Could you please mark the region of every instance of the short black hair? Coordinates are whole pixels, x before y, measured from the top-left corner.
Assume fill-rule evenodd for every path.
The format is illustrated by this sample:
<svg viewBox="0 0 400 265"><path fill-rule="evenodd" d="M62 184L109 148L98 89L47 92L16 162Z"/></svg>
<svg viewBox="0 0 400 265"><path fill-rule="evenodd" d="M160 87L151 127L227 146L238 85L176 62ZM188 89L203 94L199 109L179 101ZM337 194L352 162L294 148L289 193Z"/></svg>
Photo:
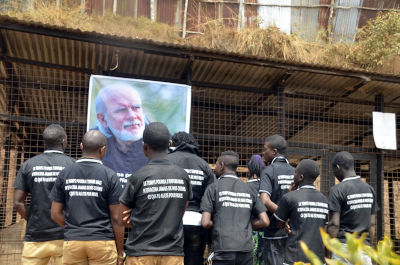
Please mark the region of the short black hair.
<svg viewBox="0 0 400 265"><path fill-rule="evenodd" d="M222 152L219 158L224 164L227 168L231 170L236 171L239 164L239 154L231 150L227 150L229 151Z"/></svg>
<svg viewBox="0 0 400 265"><path fill-rule="evenodd" d="M143 135L143 139L144 143L148 145L153 151L163 151L168 149L169 142L170 138L170 133L166 125L160 122L153 122L149 124L148 124L145 129Z"/></svg>
<svg viewBox="0 0 400 265"><path fill-rule="evenodd" d="M172 145L173 147L177 147L183 144L189 144L195 146L197 149L199 146L195 138L190 134L186 132L182 131L181 131L174 134L171 139L172 141Z"/></svg>
<svg viewBox="0 0 400 265"><path fill-rule="evenodd" d="M301 174L305 177L303 178L309 179L315 181L315 180L320 174L320 169L318 164L316 161L309 159L304 159L298 164L297 169L299 172Z"/></svg>
<svg viewBox="0 0 400 265"><path fill-rule="evenodd" d="M51 124L45 128L43 132L43 138L46 146L49 147L59 147L62 143L67 137L66 133L63 127L58 124Z"/></svg>
<svg viewBox="0 0 400 265"><path fill-rule="evenodd" d="M342 167L347 170L352 169L354 169L354 159L352 155L348 152L344 151L341 151L334 156L331 162L332 166L334 166L338 165L341 167Z"/></svg>
<svg viewBox="0 0 400 265"><path fill-rule="evenodd" d="M269 145L271 149L277 149L278 153L284 155L286 154L287 147L287 143L283 136L277 135L274 135L267 137L265 140Z"/></svg>
<svg viewBox="0 0 400 265"><path fill-rule="evenodd" d="M265 163L263 161L261 156L259 155L252 155L252 156L248 164L249 174L251 178L254 174L255 175L260 178L261 172L265 167Z"/></svg>
<svg viewBox="0 0 400 265"><path fill-rule="evenodd" d="M82 151L86 153L92 153L107 145L107 140L106 138L100 131L96 130L91 130L87 132L86 132L82 139L83 149Z"/></svg>

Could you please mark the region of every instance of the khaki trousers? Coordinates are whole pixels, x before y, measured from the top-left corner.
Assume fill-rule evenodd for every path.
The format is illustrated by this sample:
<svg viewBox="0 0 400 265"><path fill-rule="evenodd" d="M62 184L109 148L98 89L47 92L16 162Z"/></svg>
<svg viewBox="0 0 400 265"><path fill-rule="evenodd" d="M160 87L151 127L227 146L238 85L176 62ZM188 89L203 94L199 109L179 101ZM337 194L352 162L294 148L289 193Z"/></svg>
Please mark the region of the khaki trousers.
<svg viewBox="0 0 400 265"><path fill-rule="evenodd" d="M128 256L126 260L125 265L184 265L184 257L182 256L140 256L138 257Z"/></svg>
<svg viewBox="0 0 400 265"><path fill-rule="evenodd" d="M113 265L117 264L117 254L115 242L114 240L106 240L104 241L65 241L63 249L64 251L63 264L68 265Z"/></svg>
<svg viewBox="0 0 400 265"><path fill-rule="evenodd" d="M45 265L49 263L50 259L54 259L53 260L54 265L62 265L63 245L64 240L51 240L53 241L35 242L24 242L22 254L22 265Z"/></svg>

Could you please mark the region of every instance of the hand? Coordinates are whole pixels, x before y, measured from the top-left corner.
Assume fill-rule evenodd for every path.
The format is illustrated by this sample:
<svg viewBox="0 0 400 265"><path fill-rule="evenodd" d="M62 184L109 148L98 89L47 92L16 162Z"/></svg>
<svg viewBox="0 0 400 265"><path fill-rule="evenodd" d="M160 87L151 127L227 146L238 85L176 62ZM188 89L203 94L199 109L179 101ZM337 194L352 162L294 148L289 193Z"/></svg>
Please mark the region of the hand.
<svg viewBox="0 0 400 265"><path fill-rule="evenodd" d="M286 234L291 234L292 231L289 223L290 222L289 218L285 223L285 227L284 227L286 232L288 233Z"/></svg>
<svg viewBox="0 0 400 265"><path fill-rule="evenodd" d="M129 209L123 212L122 213L122 220L124 225L129 226L130 224L130 217L132 210L133 209Z"/></svg>

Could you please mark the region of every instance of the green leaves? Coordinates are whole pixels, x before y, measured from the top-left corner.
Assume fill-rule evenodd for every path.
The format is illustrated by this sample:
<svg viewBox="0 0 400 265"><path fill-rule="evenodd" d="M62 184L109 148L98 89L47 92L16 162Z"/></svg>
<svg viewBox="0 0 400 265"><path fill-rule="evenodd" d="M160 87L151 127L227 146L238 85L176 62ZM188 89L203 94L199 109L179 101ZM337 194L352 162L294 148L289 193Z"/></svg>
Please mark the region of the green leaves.
<svg viewBox="0 0 400 265"><path fill-rule="evenodd" d="M346 234L346 244L342 244L338 239L330 237L328 233L326 233L324 229L320 228L321 236L325 247L331 252L355 265L363 265L363 255L367 255L379 265L400 265L400 255L393 252L393 245L390 238L386 237L381 241L379 241L376 250L365 243L366 235L365 233L360 236L356 233L352 234ZM315 254L314 252L309 249L305 243L301 241L300 244L302 249L306 256L311 262L314 265L321 265L323 264ZM326 258L326 263L329 265L344 265L344 263L340 261ZM296 262L295 265L300 265L309 264L311 263Z"/></svg>

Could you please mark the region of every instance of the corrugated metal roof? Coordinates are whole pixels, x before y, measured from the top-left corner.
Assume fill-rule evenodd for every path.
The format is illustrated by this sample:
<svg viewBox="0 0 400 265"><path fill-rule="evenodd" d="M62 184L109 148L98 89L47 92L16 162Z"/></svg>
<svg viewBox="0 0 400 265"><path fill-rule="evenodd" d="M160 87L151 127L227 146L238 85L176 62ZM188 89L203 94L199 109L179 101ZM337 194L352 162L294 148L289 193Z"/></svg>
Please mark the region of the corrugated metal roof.
<svg viewBox="0 0 400 265"><path fill-rule="evenodd" d="M388 94L387 99L396 102L400 102L396 97L399 92L400 76L385 75L363 71L349 70L316 65L291 62L276 59L262 58L197 47L156 42L149 40L128 38L70 29L37 23L20 21L4 16L0 18L0 33L4 41L6 54L2 57L15 63L33 64L40 63L42 67L36 67L32 70L25 67L14 67L28 80L40 79L45 83L53 82L54 76L59 77L62 84L71 86L79 84L83 87L87 84L88 73L99 73L98 65L102 66L101 70L110 75L125 76L173 82L185 83L191 68L191 81L195 87L221 88L268 93L274 92L280 86L285 86L285 93L294 94L302 93L332 97L349 96L342 91L353 91L358 86L365 84L361 90L349 95L355 99L375 100L368 94L359 94L370 89L379 88L384 94ZM222 95L218 100L224 101ZM245 92L242 97L248 96ZM260 96L256 95L255 100Z"/></svg>

